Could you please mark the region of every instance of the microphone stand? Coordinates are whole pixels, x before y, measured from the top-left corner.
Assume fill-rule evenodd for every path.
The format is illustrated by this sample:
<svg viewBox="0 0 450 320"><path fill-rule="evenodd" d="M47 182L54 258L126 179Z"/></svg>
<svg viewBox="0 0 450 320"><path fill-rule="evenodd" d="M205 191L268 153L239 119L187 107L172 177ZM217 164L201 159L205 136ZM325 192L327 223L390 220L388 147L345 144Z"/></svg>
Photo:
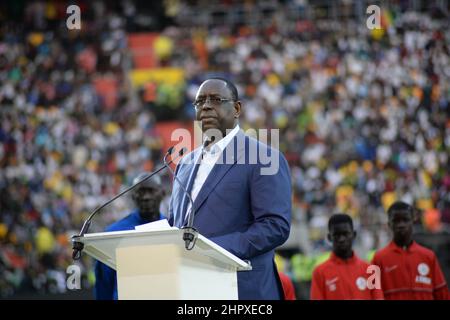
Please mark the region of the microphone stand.
<svg viewBox="0 0 450 320"><path fill-rule="evenodd" d="M195 212L194 209L194 204L191 197L187 191L185 191L189 196L191 203L191 207L188 214L188 221L187 225L181 228L185 230L183 234L183 238L185 245L186 250L192 250L195 246L198 235L198 231L194 228L193 224ZM199 158L200 162L203 155L204 149L215 140L214 135L208 139L205 140L202 146L201 154ZM200 165L200 163L196 163L195 165ZM185 190L184 186L182 190ZM194 179L196 177L191 177Z"/></svg>
<svg viewBox="0 0 450 320"><path fill-rule="evenodd" d="M81 253L84 248L84 244L77 240L85 235L89 229L91 222L93 218L99 211L118 198L122 196L126 193L132 190L161 171L165 168L169 166L176 158L167 163L166 158L173 153L174 147L169 148L164 157L164 165L160 167L155 171L144 178L135 184L124 190L102 205L98 207L90 214L88 218L84 223L78 235L75 235L71 237L72 243L72 250L73 248L72 256L73 260L79 260L81 257Z"/></svg>
<svg viewBox="0 0 450 320"><path fill-rule="evenodd" d="M188 232L188 229L183 235L183 239L185 242L185 246L186 250L192 250L195 244L191 247L190 243L191 244L197 237L198 231L197 233L196 229L191 227ZM190 202L191 206L190 213L195 205L191 196L183 184L171 168L168 165L168 168L171 173L180 186ZM187 229L187 227L182 227L182 229ZM184 149L180 150L184 152Z"/></svg>

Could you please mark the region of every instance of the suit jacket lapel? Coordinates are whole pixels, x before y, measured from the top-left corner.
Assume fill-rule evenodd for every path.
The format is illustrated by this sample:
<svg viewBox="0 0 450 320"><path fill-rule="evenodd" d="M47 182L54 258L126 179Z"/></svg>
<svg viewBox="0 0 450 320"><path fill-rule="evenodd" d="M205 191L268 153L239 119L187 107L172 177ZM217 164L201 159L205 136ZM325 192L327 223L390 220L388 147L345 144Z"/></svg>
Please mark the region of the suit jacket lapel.
<svg viewBox="0 0 450 320"><path fill-rule="evenodd" d="M227 172L245 155L245 134L240 130L233 139L227 146L221 155L222 159L222 163L216 163L207 178L199 193L196 198L194 202L195 213L197 213L200 207L204 202L208 196L215 187L222 179ZM228 156L228 159L225 158Z"/></svg>

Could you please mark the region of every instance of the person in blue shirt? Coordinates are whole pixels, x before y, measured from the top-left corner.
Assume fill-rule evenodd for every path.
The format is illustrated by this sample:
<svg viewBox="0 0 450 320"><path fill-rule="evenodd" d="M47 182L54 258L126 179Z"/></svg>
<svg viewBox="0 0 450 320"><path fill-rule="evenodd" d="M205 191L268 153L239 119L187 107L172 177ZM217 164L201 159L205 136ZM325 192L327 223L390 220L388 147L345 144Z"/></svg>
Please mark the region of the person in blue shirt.
<svg viewBox="0 0 450 320"><path fill-rule="evenodd" d="M159 176L154 176L143 183L134 190L132 194L132 198L137 208L132 211L129 215L105 228L105 232L129 230L134 230L135 226L166 218L159 212L160 204L164 196L164 192L162 188L161 180ZM118 300L116 271L113 269L96 260L95 269L95 276L96 280L94 289L95 299L100 300ZM147 174L141 173L134 179L133 184L143 179Z"/></svg>

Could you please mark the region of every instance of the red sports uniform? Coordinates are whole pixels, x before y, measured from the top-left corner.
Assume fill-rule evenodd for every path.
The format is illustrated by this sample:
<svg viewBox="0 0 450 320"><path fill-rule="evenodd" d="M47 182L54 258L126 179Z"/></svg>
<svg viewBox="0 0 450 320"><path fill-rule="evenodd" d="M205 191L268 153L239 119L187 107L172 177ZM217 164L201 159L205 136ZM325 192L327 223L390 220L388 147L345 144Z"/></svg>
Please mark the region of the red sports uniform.
<svg viewBox="0 0 450 320"><path fill-rule="evenodd" d="M283 289L285 300L296 300L296 297L295 288L291 279L287 275L282 272L279 272L279 275Z"/></svg>
<svg viewBox="0 0 450 320"><path fill-rule="evenodd" d="M405 250L392 242L376 253L373 259L372 263L379 266L381 270L381 284L384 294L385 299L392 300L432 300L434 299L445 300L449 299L449 294L446 282L435 255L432 251L414 242Z"/></svg>
<svg viewBox="0 0 450 320"><path fill-rule="evenodd" d="M326 261L318 266L314 270L312 279L311 296L311 300L366 300L383 299L382 289L369 289L367 279L373 274L368 271L369 264L358 258L354 252L350 259L344 260L331 253L330 258Z"/></svg>

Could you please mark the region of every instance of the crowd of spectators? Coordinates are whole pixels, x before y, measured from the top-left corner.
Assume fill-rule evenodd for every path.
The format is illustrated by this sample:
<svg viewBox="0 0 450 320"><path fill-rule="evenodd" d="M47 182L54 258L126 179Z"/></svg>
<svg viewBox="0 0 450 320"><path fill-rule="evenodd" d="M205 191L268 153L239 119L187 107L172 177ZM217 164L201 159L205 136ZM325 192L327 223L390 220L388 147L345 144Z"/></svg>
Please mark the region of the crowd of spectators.
<svg viewBox="0 0 450 320"><path fill-rule="evenodd" d="M318 23L310 20L288 21L281 12L259 27L244 23L208 27L173 25L159 30L172 45L158 64L184 69L183 101L174 107L173 120L193 119L193 96L202 80L211 75L227 76L236 83L244 106L241 126L245 129L280 129L280 149L285 153L291 168L293 188L293 225L291 234L298 235L298 241L288 243L307 255L317 255L328 249L329 244L325 241L326 223L333 212L345 212L353 217L358 235L356 248L362 255L387 243L386 209L395 199L402 199L417 206L421 225L431 232L443 231L450 222L450 36L449 19L436 19L428 13L400 12L380 30L368 30L364 21L323 19ZM148 103L130 82L128 73L133 67L127 42L127 33L138 31L135 22L140 11L133 1L122 1L112 8L101 2L82 6L82 30L69 32L65 26L65 6L58 2L35 2L25 4L18 17L1 15L0 50L0 297L7 297L24 292L55 293L66 291L66 267L72 264L69 237L77 232L89 212L128 185L138 172L151 169L161 161L162 142L156 131L158 102ZM112 205L99 216L90 231L96 231L125 214L130 207L125 197ZM83 287L92 287L92 260L86 257L79 263L84 269ZM113 98L102 89L111 84L115 93ZM165 177L170 191L170 178Z"/></svg>

